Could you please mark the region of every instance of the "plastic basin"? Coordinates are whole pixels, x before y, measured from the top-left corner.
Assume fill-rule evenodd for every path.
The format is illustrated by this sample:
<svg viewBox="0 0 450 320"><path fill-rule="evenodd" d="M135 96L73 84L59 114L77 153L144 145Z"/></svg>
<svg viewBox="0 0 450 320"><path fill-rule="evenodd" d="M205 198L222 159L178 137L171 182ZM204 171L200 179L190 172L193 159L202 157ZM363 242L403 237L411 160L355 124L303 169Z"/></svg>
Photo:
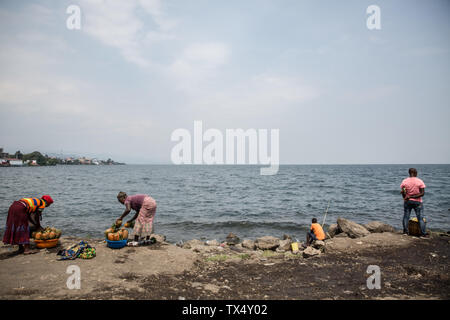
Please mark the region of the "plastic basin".
<svg viewBox="0 0 450 320"><path fill-rule="evenodd" d="M59 239L53 239L49 240L34 240L37 248L52 248L57 246Z"/></svg>
<svg viewBox="0 0 450 320"><path fill-rule="evenodd" d="M119 249L125 247L127 244L127 240L125 239L126 240L113 241L106 239L107 245L109 247L115 249Z"/></svg>

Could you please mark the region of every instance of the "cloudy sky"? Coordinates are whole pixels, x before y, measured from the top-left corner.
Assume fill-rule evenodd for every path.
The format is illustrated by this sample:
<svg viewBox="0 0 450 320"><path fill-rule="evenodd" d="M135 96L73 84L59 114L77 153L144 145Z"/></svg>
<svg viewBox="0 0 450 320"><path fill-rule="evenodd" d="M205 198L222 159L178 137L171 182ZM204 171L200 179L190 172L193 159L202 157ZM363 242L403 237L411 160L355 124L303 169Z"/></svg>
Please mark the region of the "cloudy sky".
<svg viewBox="0 0 450 320"><path fill-rule="evenodd" d="M9 151L60 153L111 158L129 163L170 163L170 153L175 143L170 140L171 133L178 128L193 130L194 120L202 120L204 128L231 129L280 129L280 162L292 164L396 163L450 163L450 83L450 3L446 1L393 1L207 0L133 0L11 1L1 0L0 5L0 146ZM366 25L368 5L377 4L381 10L381 30L369 30ZM69 30L66 25L69 5L77 5L81 10L81 29Z"/></svg>

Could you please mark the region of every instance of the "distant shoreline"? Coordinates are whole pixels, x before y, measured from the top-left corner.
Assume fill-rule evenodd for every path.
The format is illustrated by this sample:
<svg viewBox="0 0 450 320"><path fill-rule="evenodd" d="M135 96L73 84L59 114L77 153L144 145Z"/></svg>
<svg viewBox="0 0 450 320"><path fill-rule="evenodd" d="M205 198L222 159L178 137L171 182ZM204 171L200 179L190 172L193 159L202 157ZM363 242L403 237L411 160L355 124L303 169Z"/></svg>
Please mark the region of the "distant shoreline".
<svg viewBox="0 0 450 320"><path fill-rule="evenodd" d="M27 164L21 165L0 165L0 168L12 168L10 167L19 168L40 167L47 167L66 166L93 166L91 167L98 166L119 166L128 165L125 163L115 163L113 164L97 164L99 165L91 164L62 164L42 165L25 165Z"/></svg>

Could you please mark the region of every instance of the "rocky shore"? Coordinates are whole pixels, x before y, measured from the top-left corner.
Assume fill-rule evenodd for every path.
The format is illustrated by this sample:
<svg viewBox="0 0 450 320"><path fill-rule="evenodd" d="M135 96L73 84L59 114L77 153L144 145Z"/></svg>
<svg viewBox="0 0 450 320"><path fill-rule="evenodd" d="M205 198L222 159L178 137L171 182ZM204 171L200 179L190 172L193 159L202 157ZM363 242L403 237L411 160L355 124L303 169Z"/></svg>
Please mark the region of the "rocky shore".
<svg viewBox="0 0 450 320"><path fill-rule="evenodd" d="M327 240L317 241L305 249L299 246L299 252L292 252L292 239L287 236L278 238L269 236L253 239L242 239L231 233L226 239L205 241L193 240L177 245L167 243L164 235L154 235L157 242L151 245L133 248L109 249L103 240L84 239L96 248L97 256L89 260L82 259L59 261L56 252L83 239L61 237L59 248L41 249L39 253L31 255L18 255L14 251L17 247L0 245L0 299L176 299L183 300L206 299L262 299L450 299L450 234L431 232L429 239L403 235L391 226L375 221L363 226L352 221L340 218L327 229ZM74 265L79 266L81 289L68 289L67 282L69 278L68 267ZM380 271L380 289L370 289L368 285L368 266L378 266Z"/></svg>

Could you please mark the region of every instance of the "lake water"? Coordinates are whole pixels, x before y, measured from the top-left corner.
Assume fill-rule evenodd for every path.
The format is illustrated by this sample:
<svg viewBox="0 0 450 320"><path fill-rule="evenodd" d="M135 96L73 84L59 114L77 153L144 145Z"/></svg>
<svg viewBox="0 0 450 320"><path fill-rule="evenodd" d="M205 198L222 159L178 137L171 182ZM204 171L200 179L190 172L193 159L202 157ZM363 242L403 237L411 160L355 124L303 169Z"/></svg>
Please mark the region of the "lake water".
<svg viewBox="0 0 450 320"><path fill-rule="evenodd" d="M99 238L103 237L103 233L125 209L116 199L117 193L122 190L130 194L141 193L150 194L158 204L154 225L155 233L166 235L168 242L175 243L181 240L200 239L211 239L224 240L228 233L233 232L242 239L270 235L281 237L284 233L302 240L314 216L321 224L327 204L331 201L325 224L335 223L339 215L362 224L376 219L387 222L400 230L403 208L399 185L407 175L409 165L291 165L281 166L278 174L271 176L260 176L260 166L193 166L157 165L127 165L123 166L75 166L0 168L0 232L4 230L8 209L12 202L26 196L41 196L49 193L56 202L44 211L42 225L54 226L63 230L63 234ZM450 165L414 165L427 186L424 201L425 215L431 229L450 231Z"/></svg>

